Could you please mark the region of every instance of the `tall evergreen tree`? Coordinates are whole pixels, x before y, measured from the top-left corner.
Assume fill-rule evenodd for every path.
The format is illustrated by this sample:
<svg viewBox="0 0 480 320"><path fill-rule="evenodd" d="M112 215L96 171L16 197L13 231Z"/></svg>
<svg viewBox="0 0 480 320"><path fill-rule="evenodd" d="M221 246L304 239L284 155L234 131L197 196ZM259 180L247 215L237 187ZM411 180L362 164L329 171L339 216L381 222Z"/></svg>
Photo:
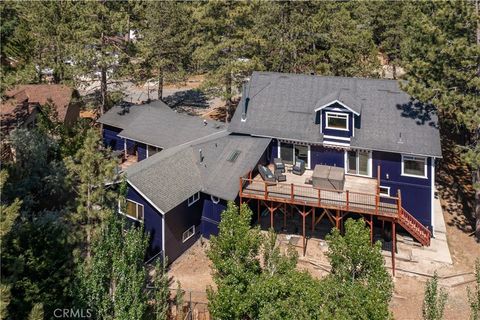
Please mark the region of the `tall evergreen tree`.
<svg viewBox="0 0 480 320"><path fill-rule="evenodd" d="M92 308L97 318L102 319L141 319L145 316L147 308L147 297L145 291L146 272L143 263L148 241L142 228L133 226L127 228L122 217L112 212L105 221L98 236L93 240L91 257L86 258L80 270L80 285L79 294L81 302L86 306Z"/></svg>
<svg viewBox="0 0 480 320"><path fill-rule="evenodd" d="M158 99L163 99L163 84L165 79L178 79L178 75L184 73L191 53L189 44L191 35L192 22L191 17L191 6L186 3L169 1L154 1L150 2L146 2L145 7L141 9L144 13L144 18L141 22L138 32L141 36L137 44L142 62L137 63L140 68L142 78L148 79L152 77L156 78L158 82L157 93Z"/></svg>
<svg viewBox="0 0 480 320"><path fill-rule="evenodd" d="M386 269L384 260L381 251L380 241L371 246L369 231L365 226L363 219L356 221L348 219L345 224L345 235L341 236L338 229L333 229L332 234L328 236L329 250L327 254L332 268L331 274L322 281L322 291L321 308L330 315L330 318L347 319L388 319L390 315L388 308L388 304L391 299L393 291L393 284L391 278Z"/></svg>
<svg viewBox="0 0 480 320"><path fill-rule="evenodd" d="M99 1L83 1L78 4L76 11L77 16L72 26L74 45L72 48L72 59L75 64L77 79L80 80L85 77L90 81L98 76L100 84L100 105L99 109L100 115L104 113L109 105L108 96L108 78L112 77L120 71L124 67L128 65L128 54L129 45L125 40L125 34L129 33L129 3L125 1L111 1L101 0Z"/></svg>
<svg viewBox="0 0 480 320"><path fill-rule="evenodd" d="M196 48L193 54L193 59L198 62L207 73L210 88L221 88L217 92L226 100L226 122L228 122L231 115L231 110L233 103L232 99L235 93L235 88L239 88L245 77L255 70L262 69L258 56L259 46L259 40L252 31L253 21L257 7L257 3L253 2L221 1L210 1L196 4L194 12L195 37L191 41Z"/></svg>
<svg viewBox="0 0 480 320"><path fill-rule="evenodd" d="M425 2L418 4L409 4L406 10L411 18L406 37L402 44L402 58L407 73L404 88L409 94L421 101L431 103L437 107L442 124L456 130L465 136L467 143L460 143L465 154L465 158L480 182L480 148L478 144L480 133L480 110L478 100L480 93L480 33L478 5L470 1L451 1L447 2ZM477 212L471 215L477 217L476 234L480 239L480 184L476 183Z"/></svg>
<svg viewBox="0 0 480 320"><path fill-rule="evenodd" d="M108 215L109 209L112 205L110 201L112 195L105 186L105 183L114 181L115 176L116 160L110 157L109 151L104 148L98 130L92 127L86 134L86 136L83 147L77 151L74 157L68 158L66 161L73 187L77 195L77 212L72 218L76 225L84 226L86 236L85 241L87 253L89 255L89 246L96 229L99 225Z"/></svg>

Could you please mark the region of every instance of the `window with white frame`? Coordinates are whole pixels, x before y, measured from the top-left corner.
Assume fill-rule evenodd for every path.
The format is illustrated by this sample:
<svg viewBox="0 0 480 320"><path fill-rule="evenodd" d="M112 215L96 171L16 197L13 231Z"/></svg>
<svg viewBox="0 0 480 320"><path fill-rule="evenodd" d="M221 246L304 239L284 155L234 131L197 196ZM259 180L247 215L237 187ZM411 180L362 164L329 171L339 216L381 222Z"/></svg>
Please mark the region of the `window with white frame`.
<svg viewBox="0 0 480 320"><path fill-rule="evenodd" d="M144 220L144 206L141 204L131 200L127 199L126 201L125 208L125 212L122 212L121 207L120 205L119 212L129 217L137 220L142 221Z"/></svg>
<svg viewBox="0 0 480 320"><path fill-rule="evenodd" d="M382 186L379 187L379 192L381 195L390 196L390 187Z"/></svg>
<svg viewBox="0 0 480 320"><path fill-rule="evenodd" d="M352 174L366 176L371 176L371 151L355 150L349 150L346 155L346 171L348 174Z"/></svg>
<svg viewBox="0 0 480 320"><path fill-rule="evenodd" d="M196 193L190 197L188 199L188 206L190 206L199 200L200 196L200 193L198 192Z"/></svg>
<svg viewBox="0 0 480 320"><path fill-rule="evenodd" d="M427 176L427 159L424 157L412 156L402 155L402 170L401 174L405 176L408 176L426 178Z"/></svg>
<svg viewBox="0 0 480 320"><path fill-rule="evenodd" d="M195 225L192 226L184 232L183 233L182 238L182 242L186 242L189 239L194 236L195 232Z"/></svg>
<svg viewBox="0 0 480 320"><path fill-rule="evenodd" d="M340 113L326 112L326 129L342 130L347 131L349 130L349 126L348 121L349 115L347 114Z"/></svg>

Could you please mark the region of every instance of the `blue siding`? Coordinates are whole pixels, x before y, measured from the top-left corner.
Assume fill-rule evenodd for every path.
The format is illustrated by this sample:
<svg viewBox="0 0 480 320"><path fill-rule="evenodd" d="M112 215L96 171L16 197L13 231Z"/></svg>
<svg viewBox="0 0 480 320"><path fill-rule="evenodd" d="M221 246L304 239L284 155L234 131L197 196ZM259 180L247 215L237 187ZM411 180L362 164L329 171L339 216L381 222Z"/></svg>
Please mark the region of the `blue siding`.
<svg viewBox="0 0 480 320"><path fill-rule="evenodd" d="M144 207L144 227L145 231L149 233L150 237L150 255L154 255L162 250L162 221L163 219L161 214L145 199L134 189L130 185L127 194L127 199L134 201L143 205Z"/></svg>
<svg viewBox="0 0 480 320"><path fill-rule="evenodd" d="M381 176L380 178L382 186L390 187L390 194L395 197L399 188L401 191L403 207L417 218L422 223L426 226L431 226L431 178L431 169L430 169L432 158L427 158L427 179L401 176L401 154L375 151L372 154L373 162L373 176L377 178L377 166L380 165L381 171ZM389 177L387 178L387 173Z"/></svg>
<svg viewBox="0 0 480 320"><path fill-rule="evenodd" d="M130 155L135 155L137 150L136 149L136 142L128 139L126 140L127 154Z"/></svg>
<svg viewBox="0 0 480 320"><path fill-rule="evenodd" d="M146 145L141 143L137 143L137 147L138 161L142 161L142 160L146 159L147 155L146 154L146 150L147 146Z"/></svg>
<svg viewBox="0 0 480 320"><path fill-rule="evenodd" d="M206 238L210 238L211 235L218 235L218 225L221 219L221 214L226 208L226 202L222 200L218 204L213 203L210 199L205 199L203 205L201 229L202 235Z"/></svg>
<svg viewBox="0 0 480 320"><path fill-rule="evenodd" d="M115 151L124 149L124 142L122 138L118 137L118 132L119 134L122 130L122 129L106 125L103 125L103 130L102 134L103 138L103 142L106 147L110 147L111 149Z"/></svg>
<svg viewBox="0 0 480 320"><path fill-rule="evenodd" d="M204 198L202 195L199 200L189 207L188 202L185 201L165 214L165 254L168 258L168 262L172 262L177 258L194 243L199 237L201 233L200 229L202 210L202 205ZM182 242L182 234L193 225L195 225L195 235L186 241Z"/></svg>
<svg viewBox="0 0 480 320"><path fill-rule="evenodd" d="M277 158L278 156L278 140L276 139L272 139L272 140L269 147L270 153L270 162L272 162L274 158Z"/></svg>
<svg viewBox="0 0 480 320"><path fill-rule="evenodd" d="M344 151L331 148L327 148L320 146L315 146L311 145L311 166L312 170L317 164L329 165L339 167L344 167Z"/></svg>

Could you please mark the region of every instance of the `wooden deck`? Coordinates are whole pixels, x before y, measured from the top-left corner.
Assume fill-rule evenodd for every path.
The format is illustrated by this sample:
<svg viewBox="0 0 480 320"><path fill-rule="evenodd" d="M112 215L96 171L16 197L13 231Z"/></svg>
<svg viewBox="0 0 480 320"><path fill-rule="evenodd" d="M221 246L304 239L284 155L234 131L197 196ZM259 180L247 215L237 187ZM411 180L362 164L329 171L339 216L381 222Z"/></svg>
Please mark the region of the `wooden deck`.
<svg viewBox="0 0 480 320"><path fill-rule="evenodd" d="M251 179L242 178L242 184L241 197L263 200L330 209L369 214L391 218L395 218L399 210L398 198L379 195L377 192L378 186L377 180L371 178L347 175L345 177L345 185L344 190L324 189L316 189L311 184L307 184L306 180L310 178L313 172L312 170L306 170L302 176L296 175L289 172L285 173L287 177L286 182L271 184L264 182L259 173Z"/></svg>

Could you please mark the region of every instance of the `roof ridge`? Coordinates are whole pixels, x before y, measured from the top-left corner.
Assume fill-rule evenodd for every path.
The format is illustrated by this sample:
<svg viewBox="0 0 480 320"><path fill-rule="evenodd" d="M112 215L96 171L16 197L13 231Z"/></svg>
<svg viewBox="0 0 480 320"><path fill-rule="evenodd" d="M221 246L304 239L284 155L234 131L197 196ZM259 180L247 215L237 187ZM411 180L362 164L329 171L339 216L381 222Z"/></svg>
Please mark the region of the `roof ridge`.
<svg viewBox="0 0 480 320"><path fill-rule="evenodd" d="M312 74L294 73L288 72L282 73L284 72L268 71L253 71L253 74L259 74L270 75L268 74L277 75L283 75L283 76L287 75L302 77L317 77L321 78L340 79L353 79L357 80L374 81L379 81L392 82L399 83L401 79L397 79L375 78L359 77L355 76L351 77L347 76L338 76L328 75Z"/></svg>

